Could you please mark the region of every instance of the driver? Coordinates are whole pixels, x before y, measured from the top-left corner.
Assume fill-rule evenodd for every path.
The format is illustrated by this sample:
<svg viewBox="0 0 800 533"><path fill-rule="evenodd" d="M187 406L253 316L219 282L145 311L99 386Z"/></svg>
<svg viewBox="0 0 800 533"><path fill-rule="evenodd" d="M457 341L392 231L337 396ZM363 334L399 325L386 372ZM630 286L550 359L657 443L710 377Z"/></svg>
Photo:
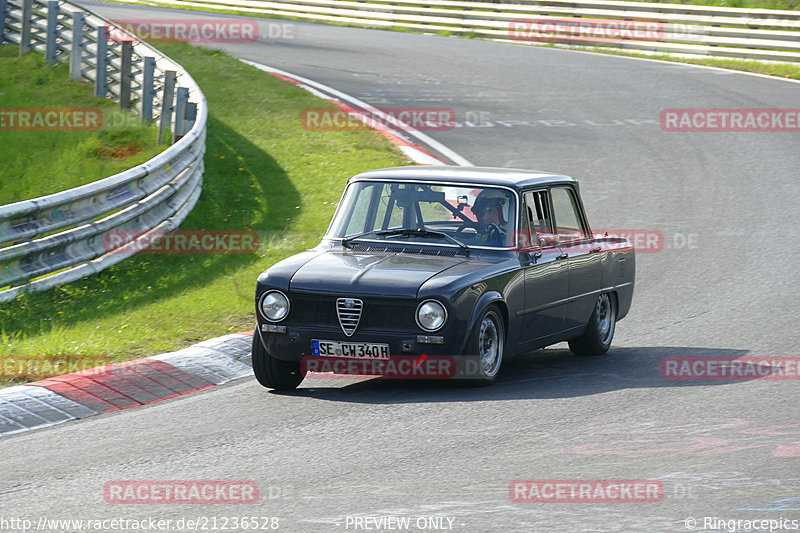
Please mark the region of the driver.
<svg viewBox="0 0 800 533"><path fill-rule="evenodd" d="M480 236L481 240L490 242L494 245L503 245L506 236L507 222L504 217L503 208L507 200L507 196L503 191L496 189L485 189L478 195L472 208L478 222L486 226Z"/></svg>

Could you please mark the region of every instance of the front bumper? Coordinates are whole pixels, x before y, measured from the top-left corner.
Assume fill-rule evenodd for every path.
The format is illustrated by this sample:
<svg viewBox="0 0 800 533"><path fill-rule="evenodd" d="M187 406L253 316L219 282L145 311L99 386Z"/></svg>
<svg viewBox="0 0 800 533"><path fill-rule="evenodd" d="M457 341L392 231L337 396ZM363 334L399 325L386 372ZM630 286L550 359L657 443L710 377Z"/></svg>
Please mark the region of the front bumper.
<svg viewBox="0 0 800 533"><path fill-rule="evenodd" d="M312 356L312 340L323 340L347 343L365 343L388 344L390 348L390 356L431 355L451 356L461 354L463 338L444 333L430 334L415 332L390 332L357 332L349 338L339 328L332 328L283 325L286 331L281 333L264 331L262 326L272 326L268 323L259 323L258 329L266 350L272 356L280 360L300 362L304 356Z"/></svg>

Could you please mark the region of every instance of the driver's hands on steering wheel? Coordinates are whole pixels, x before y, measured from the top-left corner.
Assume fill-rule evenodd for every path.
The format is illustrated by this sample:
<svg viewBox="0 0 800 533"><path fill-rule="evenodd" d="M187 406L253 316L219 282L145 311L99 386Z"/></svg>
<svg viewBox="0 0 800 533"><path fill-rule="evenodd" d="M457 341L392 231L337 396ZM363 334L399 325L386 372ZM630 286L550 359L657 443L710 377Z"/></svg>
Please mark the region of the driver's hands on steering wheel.
<svg viewBox="0 0 800 533"><path fill-rule="evenodd" d="M462 226L456 231L456 237L460 236L465 229L470 228L474 228L476 232L475 238L481 241L485 241L493 244L500 245L505 243L507 236L506 232L497 224L493 223L471 222Z"/></svg>
<svg viewBox="0 0 800 533"><path fill-rule="evenodd" d="M496 245L501 245L505 242L506 238L506 232L498 225L494 223L487 223L481 232L482 239Z"/></svg>

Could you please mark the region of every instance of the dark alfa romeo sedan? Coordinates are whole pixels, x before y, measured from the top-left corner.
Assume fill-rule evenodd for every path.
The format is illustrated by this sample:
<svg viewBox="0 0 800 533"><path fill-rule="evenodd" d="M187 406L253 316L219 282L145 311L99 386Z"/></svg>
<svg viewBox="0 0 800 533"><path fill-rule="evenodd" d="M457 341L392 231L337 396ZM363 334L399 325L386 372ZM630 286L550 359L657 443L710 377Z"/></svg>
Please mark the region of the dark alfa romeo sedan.
<svg viewBox="0 0 800 533"><path fill-rule="evenodd" d="M399 358L436 356L474 359L478 363L468 382L488 384L496 378L503 359L566 340L577 355L600 355L609 349L617 321L627 315L631 304L635 273L633 246L625 239L593 235L585 215L577 181L567 176L531 171L500 168L413 166L370 171L351 177L327 232L318 246L279 262L258 276L255 298L258 324L253 336L252 363L256 378L263 386L276 389L295 389L306 376L305 357L393 360Z"/></svg>

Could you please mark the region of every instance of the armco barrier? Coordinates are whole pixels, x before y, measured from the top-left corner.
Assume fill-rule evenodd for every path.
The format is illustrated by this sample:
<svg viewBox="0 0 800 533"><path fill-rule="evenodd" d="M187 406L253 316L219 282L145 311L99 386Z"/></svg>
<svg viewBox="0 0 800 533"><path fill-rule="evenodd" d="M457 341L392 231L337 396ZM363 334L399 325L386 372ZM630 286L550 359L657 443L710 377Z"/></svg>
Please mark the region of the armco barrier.
<svg viewBox="0 0 800 533"><path fill-rule="evenodd" d="M12 43L19 45L21 54L31 49L43 51L50 62L69 58L72 79L86 79L94 83L95 95L119 101L123 110L132 104L144 120L159 119L159 140L176 141L164 151L144 164L93 183L47 196L0 206L0 302L13 300L23 291L42 290L98 272L130 256L105 248L103 234L109 230L146 232L169 230L177 228L194 206L201 192L207 116L207 103L198 85L181 66L148 45L132 38L130 42L108 39L109 21L76 5L64 1L0 0L0 44L8 46Z"/></svg>
<svg viewBox="0 0 800 533"><path fill-rule="evenodd" d="M554 42L565 44L602 46L644 51L792 62L800 62L800 11L737 8L595 0L501 0L494 2L463 0L443 0L435 2L420 0L370 0L366 1L340 0L147 0L140 3L151 5L214 8L289 17L305 20L334 22L375 27L399 27L477 36L503 41L529 42L548 42L547 38L530 38L520 32L518 22L544 23L550 16L553 22L575 26L602 19L607 30L615 21L621 24L632 21L651 22L659 25L658 37L641 39L635 35L623 38L574 39L558 37ZM139 0L125 0L137 4Z"/></svg>

